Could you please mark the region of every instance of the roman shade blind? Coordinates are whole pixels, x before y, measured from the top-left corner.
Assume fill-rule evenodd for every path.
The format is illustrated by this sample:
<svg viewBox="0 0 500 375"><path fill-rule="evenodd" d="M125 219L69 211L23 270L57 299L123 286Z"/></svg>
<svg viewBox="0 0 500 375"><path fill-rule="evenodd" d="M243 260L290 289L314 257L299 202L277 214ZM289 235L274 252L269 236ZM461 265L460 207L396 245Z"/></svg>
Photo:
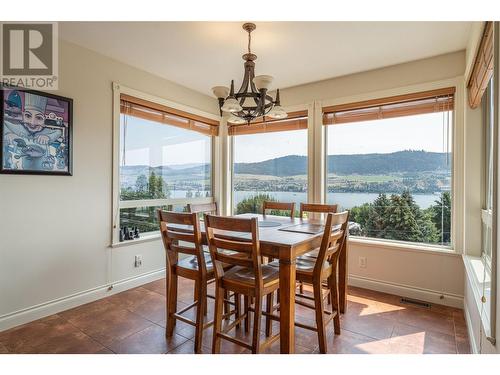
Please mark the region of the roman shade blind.
<svg viewBox="0 0 500 375"><path fill-rule="evenodd" d="M120 113L129 115L148 120L199 132L209 136L218 136L219 123L218 121L165 106L145 100L127 95L123 94L120 97Z"/></svg>
<svg viewBox="0 0 500 375"><path fill-rule="evenodd" d="M476 56L473 69L468 84L468 99L470 107L474 108L478 107L481 102L482 97L493 74L493 67L494 63L493 52L493 22L486 22L485 28L482 37Z"/></svg>
<svg viewBox="0 0 500 375"><path fill-rule="evenodd" d="M228 130L228 134L233 136L236 135L241 135L263 133L307 129L308 125L307 118L308 114L306 110L304 111L288 112L288 117L284 119L272 119L264 117L247 125L246 124L238 125L229 125Z"/></svg>
<svg viewBox="0 0 500 375"><path fill-rule="evenodd" d="M323 108L323 125L333 125L354 122L367 121L390 118L414 115L453 110L455 87L446 88L416 93L395 96L370 100L345 104L331 106Z"/></svg>

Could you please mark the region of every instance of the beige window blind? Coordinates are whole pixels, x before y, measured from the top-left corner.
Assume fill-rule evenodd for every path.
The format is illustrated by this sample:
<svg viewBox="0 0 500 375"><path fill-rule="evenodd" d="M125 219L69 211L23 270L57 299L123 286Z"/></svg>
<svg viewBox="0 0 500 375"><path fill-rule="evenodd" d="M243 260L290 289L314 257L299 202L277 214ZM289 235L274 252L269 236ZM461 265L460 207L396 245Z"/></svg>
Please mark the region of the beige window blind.
<svg viewBox="0 0 500 375"><path fill-rule="evenodd" d="M165 106L127 95L123 94L120 97L120 109L121 113L147 120L161 123L199 132L209 136L218 136L219 123L218 121Z"/></svg>
<svg viewBox="0 0 500 375"><path fill-rule="evenodd" d="M468 99L470 107L474 108L478 107L481 102L482 97L493 74L493 67L494 63L493 52L493 22L486 22L485 28L483 34L476 56L473 69L468 84Z"/></svg>
<svg viewBox="0 0 500 375"><path fill-rule="evenodd" d="M248 124L234 125L229 125L228 131L229 135L242 135L262 133L307 129L307 111L288 112L288 117L284 119L272 119L264 117L247 125Z"/></svg>
<svg viewBox="0 0 500 375"><path fill-rule="evenodd" d="M367 121L390 118L454 110L454 99L455 87L446 88L383 98L351 103L331 106L323 108L323 125L330 125L354 122Z"/></svg>

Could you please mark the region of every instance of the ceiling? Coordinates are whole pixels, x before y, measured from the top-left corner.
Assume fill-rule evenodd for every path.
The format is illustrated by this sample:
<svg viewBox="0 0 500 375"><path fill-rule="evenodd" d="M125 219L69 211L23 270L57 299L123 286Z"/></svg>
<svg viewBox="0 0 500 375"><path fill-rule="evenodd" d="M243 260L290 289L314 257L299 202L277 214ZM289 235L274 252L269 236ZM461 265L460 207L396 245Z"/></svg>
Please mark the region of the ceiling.
<svg viewBox="0 0 500 375"><path fill-rule="evenodd" d="M465 49L471 26L471 22L256 22L257 28L252 34L252 51L259 57L256 61L256 74L269 74L275 77L273 88L283 88L411 61ZM241 26L242 22L62 22L59 29L61 38L190 88L205 94L211 94L211 87L218 85L229 86L230 80L234 79L237 86L241 83L243 72L242 54L246 52L247 37Z"/></svg>

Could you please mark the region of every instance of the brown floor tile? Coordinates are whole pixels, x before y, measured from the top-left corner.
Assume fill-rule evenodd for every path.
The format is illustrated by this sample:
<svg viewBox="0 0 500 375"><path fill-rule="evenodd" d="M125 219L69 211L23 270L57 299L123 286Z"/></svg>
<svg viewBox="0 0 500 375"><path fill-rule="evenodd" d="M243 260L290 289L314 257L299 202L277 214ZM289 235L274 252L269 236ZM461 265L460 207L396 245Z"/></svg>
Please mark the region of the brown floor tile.
<svg viewBox="0 0 500 375"><path fill-rule="evenodd" d="M443 314L436 313L428 310L410 307L396 312L398 322L427 330L446 334L452 336L454 335L455 331L453 318L447 316Z"/></svg>
<svg viewBox="0 0 500 375"><path fill-rule="evenodd" d="M94 353L104 348L103 346L57 315L53 315L46 318L11 329L0 334L0 341L9 352L16 353Z"/></svg>
<svg viewBox="0 0 500 375"><path fill-rule="evenodd" d="M371 315L349 316L341 320L341 328L347 330L377 339L386 339L391 337L395 325L395 321L391 319L386 319L378 314L369 314Z"/></svg>
<svg viewBox="0 0 500 375"><path fill-rule="evenodd" d="M427 353L456 354L456 345L454 336L402 324L396 324L392 337L390 341L392 351L397 353L406 348L412 348L414 353L423 354Z"/></svg>
<svg viewBox="0 0 500 375"><path fill-rule="evenodd" d="M142 285L142 287L149 290L163 295L166 296L166 284L165 279L160 279L150 283Z"/></svg>
<svg viewBox="0 0 500 375"><path fill-rule="evenodd" d="M188 340L187 338L176 334L169 338L165 338L165 330L161 327L156 325L152 325L143 330L129 336L123 339L112 342L108 347L114 352L120 354L162 354L174 349Z"/></svg>
<svg viewBox="0 0 500 375"><path fill-rule="evenodd" d="M189 340L172 350L167 353L168 354L194 354L194 341ZM211 354L211 349L203 346L200 354Z"/></svg>
<svg viewBox="0 0 500 375"><path fill-rule="evenodd" d="M7 348L1 343L0 344L0 354L8 354L9 352Z"/></svg>
<svg viewBox="0 0 500 375"><path fill-rule="evenodd" d="M157 322L165 318L166 310L166 298L158 293L149 290L145 288L139 287L115 295L110 297L109 301L114 304L122 307L132 312L153 322Z"/></svg>
<svg viewBox="0 0 500 375"><path fill-rule="evenodd" d="M330 334L327 338L327 353L332 354L387 354L391 353L390 345L388 340L379 340L345 330L339 335ZM318 347L315 352L316 353L320 352L319 351Z"/></svg>
<svg viewBox="0 0 500 375"><path fill-rule="evenodd" d="M194 327L177 320L173 338L165 339L165 280L161 279L127 291L0 333L0 353L166 353L194 353ZM346 313L341 316L341 335L333 335L333 321L327 326L327 341L328 353L458 353L470 353L470 348L466 325L462 310L436 305L429 309L408 306L400 303L400 297L350 286ZM296 328L296 353L318 352L317 332ZM178 310L192 303L194 282L180 278L178 296ZM296 321L315 326L314 310L296 305ZM222 353L249 353L250 351L230 342L222 340ZM204 330L202 353L211 353L212 341L212 328ZM250 343L251 335L241 329L231 331L232 335ZM279 340L264 352L272 354L279 353ZM213 318L213 300L209 299L207 321ZM194 320L196 307L183 314ZM261 340L265 339L264 318L261 325ZM273 322L273 333L279 332L279 322ZM209 293L213 293L213 285L209 285Z"/></svg>
<svg viewBox="0 0 500 375"><path fill-rule="evenodd" d="M70 311L62 316L66 316L69 322L102 344L107 346L113 341L122 339L130 335L140 331L153 324L149 321L127 310L108 302L108 304L94 305L80 308L76 311Z"/></svg>

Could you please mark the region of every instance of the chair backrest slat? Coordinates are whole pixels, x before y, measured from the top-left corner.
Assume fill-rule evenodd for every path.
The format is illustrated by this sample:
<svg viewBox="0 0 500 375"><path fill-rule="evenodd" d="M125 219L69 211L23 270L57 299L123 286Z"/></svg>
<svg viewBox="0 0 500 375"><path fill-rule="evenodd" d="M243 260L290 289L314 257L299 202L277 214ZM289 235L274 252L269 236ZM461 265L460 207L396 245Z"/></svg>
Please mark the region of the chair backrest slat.
<svg viewBox="0 0 500 375"><path fill-rule="evenodd" d="M264 201L263 204L263 215L266 215L266 211L268 210L272 210L289 211L290 213L290 217L293 218L294 216L295 207L295 203L278 202L268 201Z"/></svg>
<svg viewBox="0 0 500 375"><path fill-rule="evenodd" d="M193 213L207 213L216 215L218 213L217 204L216 202L210 202L212 203L192 204L188 204L188 212Z"/></svg>
<svg viewBox="0 0 500 375"><path fill-rule="evenodd" d="M256 290L261 290L263 285L260 250L259 243L257 218L243 218L223 217L211 215L205 215L205 226L209 248L214 266L216 279L221 279L224 275L223 264L246 267L253 271L255 278L255 286Z"/></svg>
<svg viewBox="0 0 500 375"><path fill-rule="evenodd" d="M158 217L160 224L160 229L164 246L167 256L167 261L169 268L176 267L179 254L196 255L199 272L206 275L206 268L201 239L200 224L196 213L183 213L158 210ZM187 247L182 243L188 243L193 245L193 247Z"/></svg>
<svg viewBox="0 0 500 375"><path fill-rule="evenodd" d="M253 244L249 242L236 241L232 240L215 237L212 240L214 246L228 250L246 253L248 254L252 254L253 248Z"/></svg>
<svg viewBox="0 0 500 375"><path fill-rule="evenodd" d="M338 204L313 204L301 203L300 206L300 210L299 217L303 219L303 214L304 212L315 213L336 213L338 208Z"/></svg>
<svg viewBox="0 0 500 375"><path fill-rule="evenodd" d="M341 247L347 229L349 214L348 210L341 213L328 213L327 216L324 233L315 266L314 274L320 275L325 261L327 261L336 266Z"/></svg>

